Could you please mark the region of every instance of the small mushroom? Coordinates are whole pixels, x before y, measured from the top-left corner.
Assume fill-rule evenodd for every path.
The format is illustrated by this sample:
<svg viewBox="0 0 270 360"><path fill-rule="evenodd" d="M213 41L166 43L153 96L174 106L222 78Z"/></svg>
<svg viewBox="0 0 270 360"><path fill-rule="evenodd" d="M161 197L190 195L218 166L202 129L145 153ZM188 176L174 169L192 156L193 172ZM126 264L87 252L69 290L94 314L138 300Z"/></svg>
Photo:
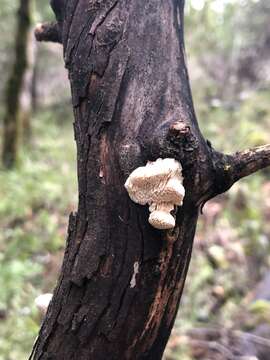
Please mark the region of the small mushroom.
<svg viewBox="0 0 270 360"><path fill-rule="evenodd" d="M42 314L40 315L45 315L47 311L47 309L51 300L53 295L50 293L45 293L47 294L42 294L35 298L35 304L40 312Z"/></svg>
<svg viewBox="0 0 270 360"><path fill-rule="evenodd" d="M149 210L151 213L149 217L149 223L154 227L158 229L171 229L175 227L175 219L170 212L175 209L175 206L181 206L185 194L185 190L182 184L183 180L182 173L182 168L180 163L174 159L166 158L168 159L158 159L154 162L148 162L146 166L140 167L136 169L131 173L126 182L125 185L131 199L135 202L142 205L149 204Z"/></svg>
<svg viewBox="0 0 270 360"><path fill-rule="evenodd" d="M175 227L175 219L171 214L170 212L174 209L174 206L170 203L162 203L158 204L155 204L155 210L152 211L149 217L149 223L154 227L158 229L170 229Z"/></svg>

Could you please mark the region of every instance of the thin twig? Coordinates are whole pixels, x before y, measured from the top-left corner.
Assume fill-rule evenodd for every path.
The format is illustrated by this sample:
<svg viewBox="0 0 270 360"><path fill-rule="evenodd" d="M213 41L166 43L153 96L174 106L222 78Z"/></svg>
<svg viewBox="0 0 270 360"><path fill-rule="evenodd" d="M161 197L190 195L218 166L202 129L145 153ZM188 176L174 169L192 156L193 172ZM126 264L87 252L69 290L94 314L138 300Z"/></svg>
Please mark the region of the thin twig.
<svg viewBox="0 0 270 360"><path fill-rule="evenodd" d="M232 181L235 182L240 179L249 175L270 165L270 144L266 145L240 152L238 152L231 156L231 160L233 161L229 164L227 169L223 169L232 173Z"/></svg>
<svg viewBox="0 0 270 360"><path fill-rule="evenodd" d="M260 345L265 346L270 348L270 340L269 340L266 338L256 335L253 334L240 331L233 331L232 333L236 336L241 338L245 338L250 340L251 341Z"/></svg>
<svg viewBox="0 0 270 360"><path fill-rule="evenodd" d="M234 360L235 358L234 354L226 347L223 345L215 341L194 340L190 340L189 343L194 346L199 347L201 347L213 350L225 356L226 356L226 360Z"/></svg>

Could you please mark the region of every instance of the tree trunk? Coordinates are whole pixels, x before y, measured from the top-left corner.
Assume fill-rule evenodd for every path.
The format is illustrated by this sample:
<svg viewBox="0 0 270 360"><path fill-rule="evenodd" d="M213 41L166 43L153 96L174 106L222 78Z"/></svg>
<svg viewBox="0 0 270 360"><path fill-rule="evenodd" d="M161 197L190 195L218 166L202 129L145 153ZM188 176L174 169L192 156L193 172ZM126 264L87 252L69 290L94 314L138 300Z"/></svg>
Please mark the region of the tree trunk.
<svg viewBox="0 0 270 360"><path fill-rule="evenodd" d="M39 40L63 42L65 60L70 78L75 119L74 127L78 153L79 204L77 213L70 216L67 244L60 278L32 355L33 359L96 359L161 359L165 347L175 320L191 255L193 240L200 206L214 196L228 189L237 179L270 164L268 146L229 156L214 151L209 143L204 140L199 130L193 106L185 61L183 35L183 0L95 1L71 0L67 1L55 0L52 5L57 17L57 24L45 24L36 28L36 35ZM177 212L176 226L173 231L156 230L148 224L148 208L131 202L123 184L131 171L151 160L167 157L174 158L182 163L186 194L183 206Z"/></svg>
<svg viewBox="0 0 270 360"><path fill-rule="evenodd" d="M36 75L37 45L34 38L34 33L31 27L29 34L27 42L27 61L28 65L23 77L23 84L20 97L20 121L22 129L23 141L25 145L29 145L31 138L32 129L31 128L31 123L32 111L35 111L36 107L36 91L35 87Z"/></svg>
<svg viewBox="0 0 270 360"><path fill-rule="evenodd" d="M6 168L11 168L16 164L20 133L20 123L19 119L20 109L20 99L23 83L24 75L28 65L27 52L27 47L28 39L31 27L31 13L30 9L31 5L31 0L20 0L20 3L17 18L18 16L17 30L15 42L15 58L14 63L9 80L8 80L6 92L6 112L4 118L3 143L3 150L2 157L3 163Z"/></svg>

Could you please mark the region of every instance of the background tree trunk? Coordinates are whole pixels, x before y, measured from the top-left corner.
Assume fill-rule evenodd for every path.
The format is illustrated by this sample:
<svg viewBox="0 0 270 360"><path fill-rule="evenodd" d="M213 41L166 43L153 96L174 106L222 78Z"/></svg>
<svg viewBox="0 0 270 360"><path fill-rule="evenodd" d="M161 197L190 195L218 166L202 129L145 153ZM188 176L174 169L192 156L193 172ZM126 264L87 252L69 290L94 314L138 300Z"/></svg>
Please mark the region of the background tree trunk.
<svg viewBox="0 0 270 360"><path fill-rule="evenodd" d="M30 141L31 137L31 121L32 111L36 111L36 68L37 52L37 48L32 27L30 28L27 44L27 65L28 65L23 77L23 84L20 97L20 119L22 130L23 140L24 144L28 145Z"/></svg>
<svg viewBox="0 0 270 360"><path fill-rule="evenodd" d="M64 55L70 78L75 119L74 127L78 153L79 204L77 213L70 216L67 244L61 275L32 355L34 359L161 359L174 322L183 288L191 254L199 207L210 198L226 190L239 178L269 164L269 146L230 156L217 153L201 135L194 112L185 61L183 35L183 0L95 1L88 3L82 0L56 1L51 2L57 18L57 24L46 24L37 28L36 35L39 40L62 41L64 48ZM124 187L125 180L132 170L160 157L173 157L182 163L186 194L183 206L177 212L177 225L173 231L158 231L148 224L148 208L132 203Z"/></svg>
<svg viewBox="0 0 270 360"><path fill-rule="evenodd" d="M20 6L19 4L17 30L15 42L15 58L13 67L7 84L6 95L6 112L4 118L3 143L3 150L2 157L4 166L10 168L14 166L16 162L20 135L20 123L19 119L20 109L20 100L24 77L28 64L27 45L31 27L31 0L20 0Z"/></svg>

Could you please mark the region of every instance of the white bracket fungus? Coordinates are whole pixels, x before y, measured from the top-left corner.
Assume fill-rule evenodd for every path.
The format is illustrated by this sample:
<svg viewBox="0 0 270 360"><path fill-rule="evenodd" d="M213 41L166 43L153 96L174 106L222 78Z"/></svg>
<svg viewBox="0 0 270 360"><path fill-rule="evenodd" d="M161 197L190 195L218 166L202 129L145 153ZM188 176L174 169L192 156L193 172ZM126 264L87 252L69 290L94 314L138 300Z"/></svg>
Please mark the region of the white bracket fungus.
<svg viewBox="0 0 270 360"><path fill-rule="evenodd" d="M158 229L171 229L175 227L175 219L171 213L177 205L181 207L185 193L185 190L183 186L182 167L180 163L174 159L170 158L165 159L158 159L154 162L148 162L145 166L137 168L131 173L126 182L125 185L131 199L136 203L143 205L148 204L150 213L149 222L152 226Z"/></svg>

